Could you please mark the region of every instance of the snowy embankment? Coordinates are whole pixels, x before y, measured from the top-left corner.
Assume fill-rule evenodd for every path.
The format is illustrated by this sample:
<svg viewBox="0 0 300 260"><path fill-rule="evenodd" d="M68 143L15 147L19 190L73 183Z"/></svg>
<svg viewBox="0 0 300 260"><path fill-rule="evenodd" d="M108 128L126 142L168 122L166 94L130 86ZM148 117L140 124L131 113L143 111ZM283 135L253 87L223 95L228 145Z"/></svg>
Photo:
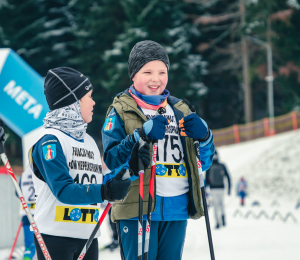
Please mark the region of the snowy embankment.
<svg viewBox="0 0 300 260"><path fill-rule="evenodd" d="M218 148L220 161L226 164L232 180L232 186L231 196L225 196L227 226L218 230L214 229L215 223L213 209L209 209L216 260L275 260L300 259L300 208L295 209L300 197L300 130L298 130L252 141ZM182 260L192 260L197 259L210 260L205 223L205 219L196 220L189 220ZM242 175L248 181L249 195L246 199L246 204L243 208L239 204L239 200L236 196L236 183ZM110 232L106 222L102 229L102 235L99 240L99 245L105 245L110 238ZM102 251L99 258L104 259L108 258L113 260L121 259L118 251L116 252ZM279 214L285 218L289 212L294 218L289 216L285 222L281 220ZM252 206L253 202L258 202L259 205Z"/></svg>
<svg viewBox="0 0 300 260"><path fill-rule="evenodd" d="M232 178L232 186L231 196L225 196L227 226L218 230L214 229L215 222L212 208L209 209L216 260L271 260L300 259L300 206L297 210L296 206L300 198L300 130L281 134L271 137L259 139L252 141L218 148L221 163L225 163ZM191 260L195 259L210 260L205 224L205 220L202 217L199 221L189 220L182 260ZM248 181L249 193L244 207L239 206L239 201L235 194L235 186L241 175ZM107 218L100 229L102 234L99 240L99 247L111 242L111 235ZM119 250L113 252L103 250L99 254L99 259L121 260ZM284 219L290 213L286 221L280 220L279 213ZM0 260L4 259L4 250L0 256ZM260 204L254 206L252 202ZM256 219L257 215L261 217Z"/></svg>
<svg viewBox="0 0 300 260"><path fill-rule="evenodd" d="M289 199L290 202L295 203L300 197L300 130L280 134L266 138L258 139L248 142L242 143L235 145L224 146L218 149L220 153L221 162L225 162L232 177L234 185L242 175L249 183L249 192L250 196L262 196L271 199Z"/></svg>

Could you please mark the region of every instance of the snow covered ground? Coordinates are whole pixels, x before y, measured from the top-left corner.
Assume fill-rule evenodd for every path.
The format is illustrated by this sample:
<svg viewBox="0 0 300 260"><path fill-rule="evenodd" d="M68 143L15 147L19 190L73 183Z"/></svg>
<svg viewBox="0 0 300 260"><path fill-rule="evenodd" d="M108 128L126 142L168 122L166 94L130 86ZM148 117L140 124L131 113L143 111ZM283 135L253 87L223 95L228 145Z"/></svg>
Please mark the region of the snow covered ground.
<svg viewBox="0 0 300 260"><path fill-rule="evenodd" d="M296 208L297 202L300 206L300 129L267 138L259 139L253 141L219 148L220 161L225 163L231 175L233 185L231 195L225 197L227 226L218 230L214 229L215 224L213 210L209 209L216 260L270 260L300 259L300 208ZM210 260L204 217L199 220L189 220L183 256L183 260L204 259ZM238 199L235 195L235 186L241 175L248 181L249 189L249 195L246 199L246 206L240 207ZM102 234L99 240L99 246L109 244L111 235L107 218L101 229ZM107 250L99 252L99 259L121 260L118 250L111 252ZM0 260L4 260L8 255L9 249L0 251ZM285 218L289 212L291 216L284 222L278 215L271 219L277 211ZM260 214L264 214L258 219L254 218ZM256 201L260 205L251 205Z"/></svg>

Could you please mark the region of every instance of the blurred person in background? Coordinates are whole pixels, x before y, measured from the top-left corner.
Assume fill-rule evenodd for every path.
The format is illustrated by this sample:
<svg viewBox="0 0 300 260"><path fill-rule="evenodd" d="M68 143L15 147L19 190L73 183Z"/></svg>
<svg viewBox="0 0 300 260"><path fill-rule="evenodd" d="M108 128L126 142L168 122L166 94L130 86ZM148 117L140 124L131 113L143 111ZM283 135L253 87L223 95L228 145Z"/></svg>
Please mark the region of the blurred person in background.
<svg viewBox="0 0 300 260"><path fill-rule="evenodd" d="M33 215L34 215L35 207L35 193L34 186L32 178L32 170L28 166L22 174L19 183L25 200L28 205L28 207ZM24 251L23 260L32 260L35 254L36 250L34 242L34 234L30 229L30 223L28 219L25 211L22 205L21 204L20 214L23 228L24 236L24 244L25 248Z"/></svg>
<svg viewBox="0 0 300 260"><path fill-rule="evenodd" d="M220 228L220 216L221 214L222 224L224 227L226 224L225 218L224 199L224 189L225 187L224 182L224 178L227 178L228 188L228 195L230 195L231 186L231 182L229 174L225 165L219 162L218 154L216 150L215 153L213 157L213 161L211 166L206 172L205 186L209 186L210 188L210 193L213 203L214 210L216 222L216 229Z"/></svg>
<svg viewBox="0 0 300 260"><path fill-rule="evenodd" d="M245 200L246 195L247 197L247 183L245 179L243 178L245 177L241 177L237 185L237 195L241 198L241 202L240 205L243 206L244 206Z"/></svg>

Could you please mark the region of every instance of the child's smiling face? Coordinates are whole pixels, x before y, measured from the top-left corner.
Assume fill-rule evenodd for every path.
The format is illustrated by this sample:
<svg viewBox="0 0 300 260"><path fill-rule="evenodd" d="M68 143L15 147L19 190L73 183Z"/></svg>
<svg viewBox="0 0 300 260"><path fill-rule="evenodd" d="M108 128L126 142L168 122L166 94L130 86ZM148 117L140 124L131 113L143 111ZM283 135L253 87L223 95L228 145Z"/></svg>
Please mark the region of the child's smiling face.
<svg viewBox="0 0 300 260"><path fill-rule="evenodd" d="M168 80L168 71L167 67L165 63L159 60L155 60L145 64L134 76L132 79L135 89L140 93L144 95L159 95L165 90Z"/></svg>

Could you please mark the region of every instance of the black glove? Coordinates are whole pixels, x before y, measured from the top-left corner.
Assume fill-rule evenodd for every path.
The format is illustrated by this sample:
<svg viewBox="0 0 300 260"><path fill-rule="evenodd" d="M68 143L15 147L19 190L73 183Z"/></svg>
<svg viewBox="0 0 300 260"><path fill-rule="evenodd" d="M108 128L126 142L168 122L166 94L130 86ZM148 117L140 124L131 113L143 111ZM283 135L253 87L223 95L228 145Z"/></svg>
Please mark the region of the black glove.
<svg viewBox="0 0 300 260"><path fill-rule="evenodd" d="M131 180L129 179L122 180L123 177L128 169L124 168L122 168L118 174L113 178L108 181L107 183L102 185L101 188L101 195L103 200L113 201L118 200L122 200L126 196L128 189L131 184Z"/></svg>
<svg viewBox="0 0 300 260"><path fill-rule="evenodd" d="M144 167L144 169L148 168L148 167L150 163L150 147L148 143L146 141L143 146L139 149L139 142L136 142L132 150L131 155L129 162L130 169L132 170L135 176L138 176L138 158L140 157L142 160Z"/></svg>

